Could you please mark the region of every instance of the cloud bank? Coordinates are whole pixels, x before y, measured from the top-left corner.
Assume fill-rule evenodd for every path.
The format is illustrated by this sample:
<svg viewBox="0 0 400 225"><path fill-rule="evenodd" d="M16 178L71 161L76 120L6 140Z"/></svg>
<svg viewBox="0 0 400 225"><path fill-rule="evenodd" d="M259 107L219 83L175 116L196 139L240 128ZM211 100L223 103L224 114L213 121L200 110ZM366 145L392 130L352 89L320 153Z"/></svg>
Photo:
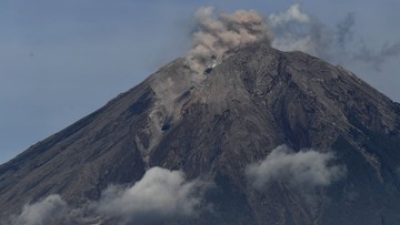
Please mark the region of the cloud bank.
<svg viewBox="0 0 400 225"><path fill-rule="evenodd" d="M74 225L101 224L105 222L120 225L133 224L131 223L148 224L155 223L171 219L183 219L196 216L202 211L202 197L208 186L208 184L197 179L188 181L182 172L178 171L172 171L157 167L148 170L144 175L142 179L131 186L126 188L113 186L104 191L100 201L91 202L79 208L70 207L59 195L51 195L44 199L33 204L29 204L25 206L20 214L11 217L10 221L4 222L0 224L5 225L47 225L51 224L66 225Z"/></svg>
<svg viewBox="0 0 400 225"><path fill-rule="evenodd" d="M323 153L312 150L304 150L299 152L295 152L283 144L274 149L263 161L252 164L247 167L246 174L253 187L257 189L262 189L271 183L279 181L287 183L293 186L310 187L327 186L341 178L345 175L345 167L331 164L336 159L332 153Z"/></svg>

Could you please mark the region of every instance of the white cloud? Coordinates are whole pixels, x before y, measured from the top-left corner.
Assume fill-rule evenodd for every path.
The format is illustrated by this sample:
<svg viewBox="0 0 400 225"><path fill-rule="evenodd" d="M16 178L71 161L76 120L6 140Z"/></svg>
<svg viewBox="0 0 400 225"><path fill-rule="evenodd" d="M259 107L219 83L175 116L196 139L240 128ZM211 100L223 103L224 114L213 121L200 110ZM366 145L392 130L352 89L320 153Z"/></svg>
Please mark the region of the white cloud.
<svg viewBox="0 0 400 225"><path fill-rule="evenodd" d="M332 153L323 153L312 150L304 150L299 152L295 152L286 146L283 145L276 148L262 161L248 166L246 173L250 181L255 188L261 189L272 182L277 181L281 181L286 182L293 186L306 186L310 187L321 186L327 186L342 177L345 173L345 167L331 164L335 158Z"/></svg>
<svg viewBox="0 0 400 225"><path fill-rule="evenodd" d="M333 54L332 49L332 45L335 44L335 33L328 29L318 21L302 10L300 4L291 5L288 10L284 12L272 14L268 17L270 26L274 34L274 39L272 42L272 46L277 49L284 51L301 51L315 56L324 58L326 61ZM342 37L340 41L346 41ZM341 29L342 33L347 30ZM351 28L346 27L348 31Z"/></svg>
<svg viewBox="0 0 400 225"><path fill-rule="evenodd" d="M45 225L52 224L63 216L67 208L67 204L63 201L59 195L51 195L46 198L36 203L24 206L24 207L20 215L15 217L11 219L13 225Z"/></svg>
<svg viewBox="0 0 400 225"><path fill-rule="evenodd" d="M311 20L310 19L309 15L303 12L299 4L294 4L289 7L287 11L270 15L268 19L270 23L274 26L278 26L291 22L307 23Z"/></svg>
<svg viewBox="0 0 400 225"><path fill-rule="evenodd" d="M172 171L157 167L149 169L144 175L143 178L128 188L113 186L104 191L100 200L88 203L78 208L71 207L58 195L51 195L44 199L33 204L25 205L20 215L12 216L8 222L0 222L1 225L50 225L54 224L63 225L101 224L102 221L113 221L114 224L122 225L134 223L145 224L148 222L158 222L167 220L171 218L187 218L195 216L202 210L202 198L205 191L208 187L208 184L198 179L187 181L182 171Z"/></svg>
<svg viewBox="0 0 400 225"><path fill-rule="evenodd" d="M126 189L122 189L117 187L112 187L105 192L103 198L98 204L98 209L100 213L112 217L123 218L127 221L137 221L160 220L168 219L172 216L177 217L182 217L195 216L198 212L201 202L201 198L205 187L204 183L198 180L188 181L185 178L183 173L179 171L172 171L156 167L147 171L143 178L131 187Z"/></svg>

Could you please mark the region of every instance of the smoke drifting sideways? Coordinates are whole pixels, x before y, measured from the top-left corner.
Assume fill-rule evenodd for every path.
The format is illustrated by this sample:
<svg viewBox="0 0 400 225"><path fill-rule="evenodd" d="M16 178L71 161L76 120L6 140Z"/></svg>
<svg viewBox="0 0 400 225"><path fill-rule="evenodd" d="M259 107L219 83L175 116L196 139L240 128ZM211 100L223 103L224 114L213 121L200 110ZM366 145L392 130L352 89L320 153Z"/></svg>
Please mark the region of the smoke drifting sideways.
<svg viewBox="0 0 400 225"><path fill-rule="evenodd" d="M66 225L74 225L113 224L117 225L138 224L155 224L172 219L178 219L182 220L195 217L204 210L207 210L208 206L203 201L203 196L205 192L209 187L210 183L199 180L201 179L187 180L181 171L172 171L157 167L153 167L144 174L143 178L131 186L126 187L118 186L112 186L104 191L101 198L97 201L89 202L78 207L74 207L66 203L59 194L51 195L35 203L25 205L20 214L12 216L8 221L0 221L0 225L47 225L51 224Z"/></svg>
<svg viewBox="0 0 400 225"><path fill-rule="evenodd" d="M288 11L272 14L267 18L275 38L272 42L272 47L284 51L301 51L323 59L331 63L340 65L351 68L355 64L363 64L376 71L380 71L382 66L387 62L400 56L400 41L393 43L385 43L379 48L368 46L364 38L357 36L354 30L356 23L356 17L355 13L349 13L333 27L322 23L316 18L302 10L299 4L289 6Z"/></svg>
<svg viewBox="0 0 400 225"><path fill-rule="evenodd" d="M286 11L273 13L267 16L263 16L254 10L239 10L230 14L223 12L219 13L212 7L202 7L195 14L197 24L192 35L192 47L187 54L186 60L191 69L198 74L202 74L207 70L211 69L221 62L227 55L228 50L258 41L268 42L272 47L282 51L301 51L323 59L331 63L351 68L355 64L363 64L376 71L380 71L381 67L388 61L400 56L400 41L395 43L385 43L382 47L377 49L367 45L364 39L355 35L354 28L356 21L355 13L350 13L333 27L322 23L315 17L303 11L300 4L295 4L290 6Z"/></svg>
<svg viewBox="0 0 400 225"><path fill-rule="evenodd" d="M260 40L264 40L270 42L272 39L272 35L264 18L255 11L253 10L239 10L231 14L227 13L221 13L217 15L213 7L203 7L198 10L195 15L197 22L197 29L193 34L192 47L187 56L187 61L192 70L198 73L203 73L207 68L212 68L223 60L227 51L236 47L244 45Z"/></svg>

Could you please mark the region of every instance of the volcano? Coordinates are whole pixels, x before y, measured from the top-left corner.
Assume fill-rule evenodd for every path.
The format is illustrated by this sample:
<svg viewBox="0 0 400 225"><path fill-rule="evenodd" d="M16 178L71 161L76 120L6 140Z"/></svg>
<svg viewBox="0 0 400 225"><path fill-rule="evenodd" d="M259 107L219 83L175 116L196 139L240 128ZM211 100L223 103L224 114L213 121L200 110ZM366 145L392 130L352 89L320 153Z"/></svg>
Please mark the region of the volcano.
<svg viewBox="0 0 400 225"><path fill-rule="evenodd" d="M173 215L165 219L145 222L154 224L276 225L395 225L400 223L400 106L342 67L333 65L301 52L282 52L270 47L268 43L257 42L231 50L222 62L201 75L195 75L182 57L163 67L132 89L120 95L98 110L65 129L34 145L10 161L0 166L0 221L8 221L11 216L17 217L31 206L50 196L57 195L71 207L78 208L86 204L101 201L106 190L113 185L128 187L139 183L151 168L162 168L169 171L180 171L188 181L201 180L209 184L195 208L205 208L183 218ZM95 222L86 221L81 224L141 224L134 220L120 221L117 215L107 221L97 214ZM53 224L67 224L65 219ZM32 224L50 224L53 222L37 222Z"/></svg>

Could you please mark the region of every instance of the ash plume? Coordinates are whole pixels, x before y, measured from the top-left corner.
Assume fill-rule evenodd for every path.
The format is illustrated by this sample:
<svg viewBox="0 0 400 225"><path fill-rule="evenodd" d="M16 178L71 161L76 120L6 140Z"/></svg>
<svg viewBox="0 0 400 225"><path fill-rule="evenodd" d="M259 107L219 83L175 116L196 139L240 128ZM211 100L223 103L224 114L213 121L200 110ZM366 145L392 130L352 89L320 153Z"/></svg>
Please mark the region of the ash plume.
<svg viewBox="0 0 400 225"><path fill-rule="evenodd" d="M226 51L233 48L260 40L265 39L270 42L272 38L272 34L269 29L267 24L263 17L253 10L239 10L231 14L227 13L216 14L214 7L202 7L197 11L195 16L197 20L197 29L193 34L192 48L189 52L187 58L188 63L191 69L198 73L202 73L206 69L214 66L220 61L221 61Z"/></svg>
<svg viewBox="0 0 400 225"><path fill-rule="evenodd" d="M383 45L379 50L366 45L362 37L358 37L354 30L356 22L356 17L355 13L350 12L344 19L340 21L333 27L323 23L317 18L309 14L303 10L300 4L292 4L286 11L273 13L264 17L254 10L238 10L232 13L218 12L212 7L203 7L196 11L195 17L197 22L195 30L192 35L192 47L187 54L186 59L188 65L196 74L201 74L214 67L222 61L227 55L228 50L254 42L261 40L268 42L271 46L282 51L301 51L315 56L336 64L340 64L346 66L350 66L356 63L360 63L368 65L377 71L379 71L383 64L400 55L399 46L398 42Z"/></svg>

